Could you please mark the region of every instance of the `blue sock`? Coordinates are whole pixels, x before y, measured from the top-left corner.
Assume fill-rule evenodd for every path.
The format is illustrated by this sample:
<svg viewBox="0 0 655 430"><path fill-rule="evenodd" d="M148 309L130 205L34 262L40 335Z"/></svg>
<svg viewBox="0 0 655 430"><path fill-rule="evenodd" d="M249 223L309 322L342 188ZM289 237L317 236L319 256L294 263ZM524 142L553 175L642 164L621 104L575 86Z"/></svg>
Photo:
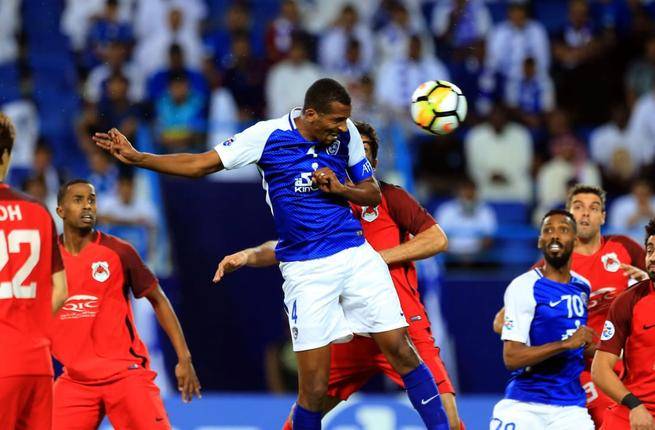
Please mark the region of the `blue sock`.
<svg viewBox="0 0 655 430"><path fill-rule="evenodd" d="M310 411L296 404L293 413L292 419L293 429L296 430L321 430L321 419L322 415L321 412L316 412Z"/></svg>
<svg viewBox="0 0 655 430"><path fill-rule="evenodd" d="M423 362L418 367L402 377L410 401L421 417L428 430L449 430L448 420L442 406L437 387L430 371Z"/></svg>

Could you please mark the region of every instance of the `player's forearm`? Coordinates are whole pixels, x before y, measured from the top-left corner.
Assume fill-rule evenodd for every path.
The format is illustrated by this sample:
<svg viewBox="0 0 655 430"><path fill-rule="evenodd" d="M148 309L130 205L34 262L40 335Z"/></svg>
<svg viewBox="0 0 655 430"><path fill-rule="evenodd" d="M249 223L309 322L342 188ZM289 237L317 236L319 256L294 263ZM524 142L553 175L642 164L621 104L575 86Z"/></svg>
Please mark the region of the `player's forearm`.
<svg viewBox="0 0 655 430"><path fill-rule="evenodd" d="M530 346L517 342L505 341L503 352L503 357L506 368L511 371L529 366L532 366L540 363L551 357L561 353L568 349L564 341L553 342L537 346Z"/></svg>
<svg viewBox="0 0 655 430"><path fill-rule="evenodd" d="M275 248L278 241L268 241L258 246L244 250L248 257L246 265L250 267L265 267L272 266L279 263L275 254Z"/></svg>
<svg viewBox="0 0 655 430"><path fill-rule="evenodd" d="M448 245L448 241L446 235L438 225L434 226L418 234L412 239L392 248L380 251L380 254L388 265L409 262L428 258L446 250Z"/></svg>
<svg viewBox="0 0 655 430"><path fill-rule="evenodd" d="M357 184L344 184L342 191L338 194L347 200L359 206L376 206L380 204L381 200L381 191L376 181L365 181Z"/></svg>
<svg viewBox="0 0 655 430"><path fill-rule="evenodd" d="M161 297L158 297L157 300L150 300L159 323L162 328L171 342L180 362L191 360L191 354L178 319L167 297L162 292Z"/></svg>
<svg viewBox="0 0 655 430"><path fill-rule="evenodd" d="M629 392L614 370L615 365L618 360L617 355L602 351L597 351L592 364L591 373L592 379L596 386L616 402L620 404L622 400Z"/></svg>
<svg viewBox="0 0 655 430"><path fill-rule="evenodd" d="M67 284L66 279L65 271L64 270L52 274L52 282L53 286L52 293L52 309L53 315L57 313L59 309L63 306L68 296Z"/></svg>
<svg viewBox="0 0 655 430"><path fill-rule="evenodd" d="M136 166L162 173L167 174L192 178L198 178L218 171L223 168L221 161L218 155L215 151L209 151L202 154L181 153L177 154L158 154L142 153L139 161L135 163Z"/></svg>

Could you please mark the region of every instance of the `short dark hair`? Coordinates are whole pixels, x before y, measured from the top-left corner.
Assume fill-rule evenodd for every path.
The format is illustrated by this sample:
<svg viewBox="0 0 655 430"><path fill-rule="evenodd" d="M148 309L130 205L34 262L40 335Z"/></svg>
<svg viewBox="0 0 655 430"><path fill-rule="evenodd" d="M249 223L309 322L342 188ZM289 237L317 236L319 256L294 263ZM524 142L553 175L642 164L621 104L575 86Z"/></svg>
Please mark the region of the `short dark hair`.
<svg viewBox="0 0 655 430"><path fill-rule="evenodd" d="M648 241L651 236L655 235L655 218L652 218L645 227L645 232L646 234L644 243L646 247L648 242Z"/></svg>
<svg viewBox="0 0 655 430"><path fill-rule="evenodd" d="M79 184L87 184L93 186L91 182L85 179L78 178L74 179L68 181L62 185L60 187L57 194L57 203L59 206L64 199L69 188L74 185Z"/></svg>
<svg viewBox="0 0 655 430"><path fill-rule="evenodd" d="M584 184L577 184L570 188L567 195L566 206L567 210L571 208L571 205L574 197L579 194L595 194L600 198L602 210L605 211L606 203L606 192L601 188L596 186Z"/></svg>
<svg viewBox="0 0 655 430"><path fill-rule="evenodd" d="M577 223L573 214L568 211L564 209L552 209L547 212L543 217L541 223L542 227L547 218L554 215L560 215L565 216L569 220L573 227L573 231L577 233Z"/></svg>
<svg viewBox="0 0 655 430"><path fill-rule="evenodd" d="M349 106L351 105L351 99L347 91L340 83L333 79L329 78L324 78L316 81L306 90L304 102L303 111L309 108L313 109L320 113L329 113L329 105L333 102L337 102Z"/></svg>
<svg viewBox="0 0 655 430"><path fill-rule="evenodd" d="M361 136L362 135L366 135L370 140L371 153L374 160L378 158L379 144L379 139L376 131L372 125L366 122L360 121L356 121L355 125Z"/></svg>
<svg viewBox="0 0 655 430"><path fill-rule="evenodd" d="M11 120L6 114L0 113L0 157L7 151L10 155L13 148L14 143L16 134L15 126Z"/></svg>

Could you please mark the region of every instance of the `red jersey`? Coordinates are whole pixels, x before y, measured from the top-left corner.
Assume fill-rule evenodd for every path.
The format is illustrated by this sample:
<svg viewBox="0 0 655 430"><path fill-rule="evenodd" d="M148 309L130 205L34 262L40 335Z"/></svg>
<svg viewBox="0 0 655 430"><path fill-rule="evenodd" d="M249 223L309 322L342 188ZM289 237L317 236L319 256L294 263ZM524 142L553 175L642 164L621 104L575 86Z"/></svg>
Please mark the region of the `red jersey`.
<svg viewBox="0 0 655 430"><path fill-rule="evenodd" d="M437 224L434 218L409 194L398 186L380 182L382 198L380 205L373 207L361 207L352 205L355 216L361 219L364 235L366 239L377 252L397 246L429 228ZM404 313L409 323L417 327L429 327L430 323L419 295L416 269L413 262L389 265L389 270Z"/></svg>
<svg viewBox="0 0 655 430"><path fill-rule="evenodd" d="M601 338L600 350L620 356L622 350L625 371L622 375L622 380L627 389L640 399L651 413L655 415L655 352L655 286L652 280L646 280L641 282L617 297L610 309Z"/></svg>
<svg viewBox="0 0 655 430"><path fill-rule="evenodd" d="M577 253L573 253L572 270L586 278L591 283L591 294L588 306L588 325L599 333L601 332L611 304L616 297L628 288L630 280L619 266L623 263L645 269L645 253L643 248L633 240L625 236L615 235L610 235L601 237L601 248L595 253L591 255L584 255Z"/></svg>
<svg viewBox="0 0 655 430"><path fill-rule="evenodd" d="M132 246L118 238L98 232L94 240L86 245L77 256L72 255L59 243L67 276L69 296L65 304L55 317L52 339L53 343L53 355L63 364L66 375L79 382L93 382L106 381L120 376L128 369L149 368L148 351L136 332L130 301L129 290L139 299L159 284L156 277L145 265Z"/></svg>
<svg viewBox="0 0 655 430"><path fill-rule="evenodd" d="M56 231L52 217L45 207L32 198L15 191L5 184L0 184L0 377L27 375L53 376L53 372L50 354L50 344L47 331L52 318L52 274L63 270L62 260L56 241Z"/></svg>

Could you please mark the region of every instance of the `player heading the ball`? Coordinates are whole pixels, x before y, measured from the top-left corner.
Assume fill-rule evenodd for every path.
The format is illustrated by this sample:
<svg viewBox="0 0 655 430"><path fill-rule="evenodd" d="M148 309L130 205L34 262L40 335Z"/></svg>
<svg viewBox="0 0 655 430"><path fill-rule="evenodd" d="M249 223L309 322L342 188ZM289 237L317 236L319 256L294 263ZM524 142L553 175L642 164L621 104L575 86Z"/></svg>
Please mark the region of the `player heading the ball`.
<svg viewBox="0 0 655 430"><path fill-rule="evenodd" d="M279 118L260 122L216 146L213 151L200 154L155 155L138 152L118 130L95 134L94 141L123 162L164 173L190 177L198 177L224 169L235 169L254 163L259 167L279 239L275 251L284 279L284 298L299 368L299 393L292 424L296 430L321 429L322 402L327 390L330 361L330 343L350 340L355 333L371 335L395 370L403 377L410 399L429 429L448 429L448 424L432 374L420 360L407 338L407 325L387 267L381 258L364 239L360 222L353 217L348 202L364 206L377 206L381 200L380 188L373 176L373 168L366 158L361 136L351 120L351 98L342 85L331 79L319 79L306 91L304 105Z"/></svg>

